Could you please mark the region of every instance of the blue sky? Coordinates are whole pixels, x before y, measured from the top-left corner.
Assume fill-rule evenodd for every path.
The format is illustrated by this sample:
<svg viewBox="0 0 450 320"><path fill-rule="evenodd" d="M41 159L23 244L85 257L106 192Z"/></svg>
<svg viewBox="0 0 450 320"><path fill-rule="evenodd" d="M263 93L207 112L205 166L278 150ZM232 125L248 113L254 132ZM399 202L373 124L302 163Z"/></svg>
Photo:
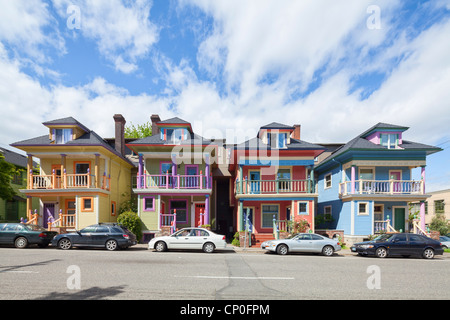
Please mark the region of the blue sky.
<svg viewBox="0 0 450 320"><path fill-rule="evenodd" d="M113 136L113 114L122 113L129 124L149 121L151 114L158 113L162 119L177 116L192 122L195 131L205 136L225 137L230 141L240 142L255 135L259 127L273 121L289 124L302 124L302 139L311 142L346 142L378 122L385 122L411 127L405 134L405 139L442 147L444 151L428 157L427 176L429 191L450 188L450 57L450 2L446 0L422 1L377 0L298 0L156 0L152 1L106 0L0 0L0 102L4 125L0 131L0 145L5 147L16 141L44 134L43 121L72 116L104 137Z"/></svg>

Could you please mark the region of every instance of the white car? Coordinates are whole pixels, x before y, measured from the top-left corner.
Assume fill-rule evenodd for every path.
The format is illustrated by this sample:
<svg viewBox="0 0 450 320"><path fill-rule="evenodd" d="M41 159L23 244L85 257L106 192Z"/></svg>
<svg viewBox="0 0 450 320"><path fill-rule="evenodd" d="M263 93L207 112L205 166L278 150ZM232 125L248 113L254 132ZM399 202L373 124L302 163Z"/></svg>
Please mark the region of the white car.
<svg viewBox="0 0 450 320"><path fill-rule="evenodd" d="M211 253L216 249L225 249L227 244L224 235L219 235L209 230L202 228L191 227L189 228L185 228L178 231L170 236L162 236L151 239L148 245L149 250L153 249L158 252L162 252L171 249L200 249L207 253Z"/></svg>
<svg viewBox="0 0 450 320"><path fill-rule="evenodd" d="M316 234L300 233L285 239L267 241L262 243L261 248L267 250L277 253L281 255L285 255L290 252L321 253L326 256L331 256L337 251L341 250L340 243L336 240L327 238L323 236Z"/></svg>

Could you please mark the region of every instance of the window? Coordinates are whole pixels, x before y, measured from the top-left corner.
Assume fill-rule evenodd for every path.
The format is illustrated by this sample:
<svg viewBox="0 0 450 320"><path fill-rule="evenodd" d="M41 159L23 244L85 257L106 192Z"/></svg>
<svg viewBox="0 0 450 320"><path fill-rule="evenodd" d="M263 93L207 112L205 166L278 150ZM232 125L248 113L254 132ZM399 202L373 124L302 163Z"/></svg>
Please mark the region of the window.
<svg viewBox="0 0 450 320"><path fill-rule="evenodd" d="M434 201L435 208L435 212L436 214L440 213L444 213L444 209L445 205L444 200L438 200Z"/></svg>
<svg viewBox="0 0 450 320"><path fill-rule="evenodd" d="M93 212L94 208L94 202L92 197L84 197L86 198L81 198L81 211L84 212Z"/></svg>
<svg viewBox="0 0 450 320"><path fill-rule="evenodd" d="M273 148L286 148L287 142L287 133L267 133L267 140L269 145Z"/></svg>
<svg viewBox="0 0 450 320"><path fill-rule="evenodd" d="M164 140L169 142L176 143L174 144L179 143L183 140L185 140L184 138L185 134L185 130L183 129L170 129L168 128L164 130Z"/></svg>
<svg viewBox="0 0 450 320"><path fill-rule="evenodd" d="M75 173L78 174L87 174L90 170L90 162L75 162Z"/></svg>
<svg viewBox="0 0 450 320"><path fill-rule="evenodd" d="M332 175L331 173L326 175L325 174L325 178L324 189L326 189L331 188L332 184Z"/></svg>
<svg viewBox="0 0 450 320"><path fill-rule="evenodd" d="M187 200L172 200L170 203L170 211L173 215L176 209L176 221L179 222L187 222Z"/></svg>
<svg viewBox="0 0 450 320"><path fill-rule="evenodd" d="M399 136L398 134L380 134L380 137L381 145L387 147L388 149L392 149L397 147L398 146Z"/></svg>
<svg viewBox="0 0 450 320"><path fill-rule="evenodd" d="M382 205L375 205L374 208L374 220L377 221L381 221L383 220L384 206Z"/></svg>
<svg viewBox="0 0 450 320"><path fill-rule="evenodd" d="M360 180L374 180L374 172L373 168L360 168L359 170Z"/></svg>
<svg viewBox="0 0 450 320"><path fill-rule="evenodd" d="M362 202L358 203L358 215L367 215L369 214L369 210L368 203L366 202Z"/></svg>
<svg viewBox="0 0 450 320"><path fill-rule="evenodd" d="M95 233L108 233L110 232L108 227L104 226L98 226L95 231Z"/></svg>
<svg viewBox="0 0 450 320"><path fill-rule="evenodd" d="M111 203L111 216L115 216L116 214L116 203L117 202L113 201Z"/></svg>
<svg viewBox="0 0 450 320"><path fill-rule="evenodd" d="M298 209L298 214L301 215L308 215L309 213L308 206L308 202L299 202L298 205L299 211Z"/></svg>
<svg viewBox="0 0 450 320"><path fill-rule="evenodd" d="M288 190L290 189L290 185L291 175L290 169L279 169L277 173L278 187L279 190Z"/></svg>
<svg viewBox="0 0 450 320"><path fill-rule="evenodd" d="M324 209L324 220L327 221L332 221L332 206L325 206Z"/></svg>
<svg viewBox="0 0 450 320"><path fill-rule="evenodd" d="M154 201L154 197L145 197L143 200L144 211L155 211ZM177 213L178 215L178 210Z"/></svg>
<svg viewBox="0 0 450 320"><path fill-rule="evenodd" d="M277 205L262 205L262 228L271 228L273 227L273 223L274 215L276 220L278 220L279 210L279 209Z"/></svg>
<svg viewBox="0 0 450 320"><path fill-rule="evenodd" d="M72 129L55 129L53 130L54 140L56 144L64 144L72 140Z"/></svg>

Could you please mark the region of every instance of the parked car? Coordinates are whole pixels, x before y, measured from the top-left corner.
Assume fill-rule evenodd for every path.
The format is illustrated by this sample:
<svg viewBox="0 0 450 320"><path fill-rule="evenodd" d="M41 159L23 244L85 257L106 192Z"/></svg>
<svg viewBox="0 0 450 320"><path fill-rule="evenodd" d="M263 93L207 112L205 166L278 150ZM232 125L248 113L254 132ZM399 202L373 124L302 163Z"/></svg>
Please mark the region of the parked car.
<svg viewBox="0 0 450 320"><path fill-rule="evenodd" d="M443 248L444 249L450 248L450 237L446 236L440 236L440 241Z"/></svg>
<svg viewBox="0 0 450 320"><path fill-rule="evenodd" d="M57 232L49 231L37 225L18 223L2 223L0 226L0 244L4 244L13 245L17 248L25 248L29 245L36 244L40 247L47 247L54 237L58 234Z"/></svg>
<svg viewBox="0 0 450 320"><path fill-rule="evenodd" d="M440 242L422 235L405 233L398 233L394 234L382 234L373 240L354 244L351 248L351 251L359 254L360 255L374 255L380 258L384 258L388 256L396 256L394 255L406 256L417 255L427 259L431 259L436 255L442 255L444 251Z"/></svg>
<svg viewBox="0 0 450 320"><path fill-rule="evenodd" d="M111 251L117 250L119 248L127 248L136 244L137 244L136 236L125 227L118 224L113 224L102 223L98 224L92 225L78 231L71 233L61 234L55 237L52 241L52 245L61 249L67 250L73 247L103 247Z"/></svg>
<svg viewBox="0 0 450 320"><path fill-rule="evenodd" d="M316 234L303 233L299 233L285 239L274 240L266 241L261 244L261 248L267 250L274 252L281 255L285 255L291 252L320 253L326 256L331 256L337 251L341 250L341 247L338 241L334 239L330 239L320 235Z"/></svg>
<svg viewBox="0 0 450 320"><path fill-rule="evenodd" d="M169 236L156 237L150 240L148 245L148 249L153 249L158 252L162 252L171 249L191 249L202 250L207 253L211 253L216 249L226 249L226 243L225 236L217 234L207 229L191 227L182 229L175 233Z"/></svg>

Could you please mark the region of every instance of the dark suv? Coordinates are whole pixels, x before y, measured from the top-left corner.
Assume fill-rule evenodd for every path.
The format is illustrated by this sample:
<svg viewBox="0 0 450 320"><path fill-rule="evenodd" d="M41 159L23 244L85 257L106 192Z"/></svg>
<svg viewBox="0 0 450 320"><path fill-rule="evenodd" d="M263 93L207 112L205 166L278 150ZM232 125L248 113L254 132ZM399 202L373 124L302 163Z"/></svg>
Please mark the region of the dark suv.
<svg viewBox="0 0 450 320"><path fill-rule="evenodd" d="M108 250L113 251L119 248L127 248L136 244L137 243L136 236L125 227L121 225L113 223L101 223L89 226L79 231L73 232L74 233L61 234L55 237L52 241L52 245L61 249L67 250L73 247L103 247Z"/></svg>

